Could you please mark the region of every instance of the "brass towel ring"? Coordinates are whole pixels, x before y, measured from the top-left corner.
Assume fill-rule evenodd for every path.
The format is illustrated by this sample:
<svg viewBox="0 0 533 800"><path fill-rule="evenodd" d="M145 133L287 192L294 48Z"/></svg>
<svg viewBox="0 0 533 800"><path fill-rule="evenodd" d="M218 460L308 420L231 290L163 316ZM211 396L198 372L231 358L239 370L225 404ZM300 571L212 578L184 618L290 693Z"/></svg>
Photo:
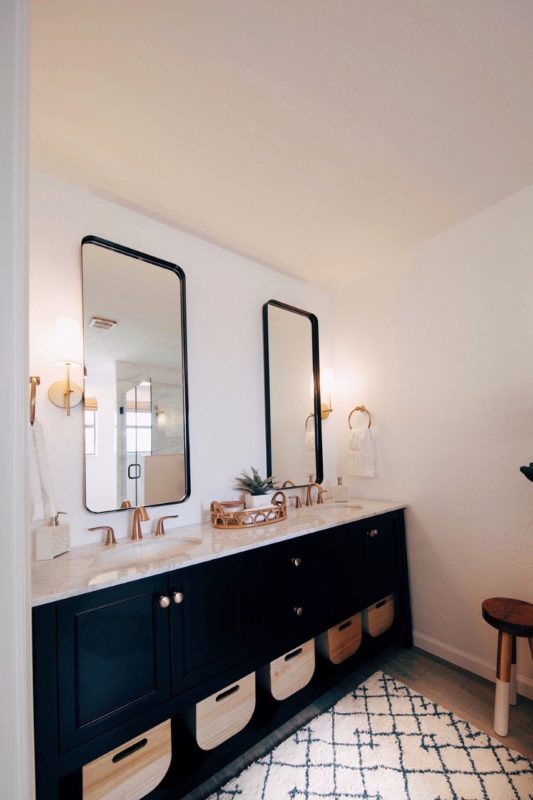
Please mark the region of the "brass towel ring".
<svg viewBox="0 0 533 800"><path fill-rule="evenodd" d="M31 386L30 395L30 424L33 425L35 419L36 397L36 387L40 385L40 376L30 376L29 381Z"/></svg>
<svg viewBox="0 0 533 800"><path fill-rule="evenodd" d="M351 419L352 415L357 412L365 413L368 417L368 428L371 428L372 424L372 417L369 411L365 405L359 405L352 410L349 415L348 419L348 423L350 430L352 430Z"/></svg>
<svg viewBox="0 0 533 800"><path fill-rule="evenodd" d="M307 433L308 431L308 423L311 418L315 416L314 411L307 416L305 423L305 429Z"/></svg>

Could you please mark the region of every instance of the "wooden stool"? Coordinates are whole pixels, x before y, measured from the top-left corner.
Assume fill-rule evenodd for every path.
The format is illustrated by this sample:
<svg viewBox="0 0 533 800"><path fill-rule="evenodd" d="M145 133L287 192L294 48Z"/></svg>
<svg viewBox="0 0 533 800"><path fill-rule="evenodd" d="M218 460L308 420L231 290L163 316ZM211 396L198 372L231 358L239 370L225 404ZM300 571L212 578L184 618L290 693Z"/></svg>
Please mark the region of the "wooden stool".
<svg viewBox="0 0 533 800"><path fill-rule="evenodd" d="M495 732L500 736L507 736L509 721L509 704L516 705L517 700L516 681L516 637L527 637L533 659L533 604L515 599L497 597L484 600L482 604L482 615L487 622L498 630L498 640L494 726Z"/></svg>

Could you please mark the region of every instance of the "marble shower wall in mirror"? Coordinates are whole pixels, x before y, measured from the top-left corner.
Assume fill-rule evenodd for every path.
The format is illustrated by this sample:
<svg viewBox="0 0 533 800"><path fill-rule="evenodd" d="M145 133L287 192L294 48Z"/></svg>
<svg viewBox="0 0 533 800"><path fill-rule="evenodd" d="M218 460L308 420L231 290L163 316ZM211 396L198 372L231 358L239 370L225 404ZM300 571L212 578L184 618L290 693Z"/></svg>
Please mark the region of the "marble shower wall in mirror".
<svg viewBox="0 0 533 800"><path fill-rule="evenodd" d="M185 279L182 270L175 265L94 237L85 237L82 244L85 384L85 496L87 509L96 512L109 511L131 506L175 503L185 500L189 494L185 309Z"/></svg>

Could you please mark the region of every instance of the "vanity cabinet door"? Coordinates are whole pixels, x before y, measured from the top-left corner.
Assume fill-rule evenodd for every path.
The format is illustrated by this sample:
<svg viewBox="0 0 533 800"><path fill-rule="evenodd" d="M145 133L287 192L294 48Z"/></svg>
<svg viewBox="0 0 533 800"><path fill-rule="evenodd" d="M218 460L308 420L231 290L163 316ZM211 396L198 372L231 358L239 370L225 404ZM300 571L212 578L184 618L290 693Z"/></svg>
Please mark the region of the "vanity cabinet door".
<svg viewBox="0 0 533 800"><path fill-rule="evenodd" d="M173 695L199 684L244 661L252 655L252 621L250 560L247 553L223 558L207 563L174 571L170 576L170 593L172 598L171 619L172 689Z"/></svg>
<svg viewBox="0 0 533 800"><path fill-rule="evenodd" d="M61 750L66 751L114 727L140 713L150 709L170 696L169 641L169 608L160 606L160 597L168 598L168 576L162 575L79 596L57 603L59 720Z"/></svg>
<svg viewBox="0 0 533 800"><path fill-rule="evenodd" d="M361 610L365 605L365 531L360 522L347 524L328 533L328 561L330 565L329 580L328 626L336 625Z"/></svg>
<svg viewBox="0 0 533 800"><path fill-rule="evenodd" d="M364 521L364 533L366 573L366 583L365 604L367 605L377 601L398 588L401 575L399 523L401 512L392 512L388 514L370 518Z"/></svg>

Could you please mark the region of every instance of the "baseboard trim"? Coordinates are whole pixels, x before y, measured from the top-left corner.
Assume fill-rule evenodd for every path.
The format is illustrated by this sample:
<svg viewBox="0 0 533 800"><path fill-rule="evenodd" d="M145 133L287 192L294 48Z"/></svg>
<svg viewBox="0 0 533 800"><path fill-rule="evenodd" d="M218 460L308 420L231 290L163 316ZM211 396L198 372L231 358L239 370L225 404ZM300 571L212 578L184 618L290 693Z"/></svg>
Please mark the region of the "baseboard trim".
<svg viewBox="0 0 533 800"><path fill-rule="evenodd" d="M415 646L419 648L491 681L495 682L495 663L491 663L481 659L476 656L446 643L418 632L414 631L413 638ZM517 674L518 693L533 700L533 680L523 675Z"/></svg>

